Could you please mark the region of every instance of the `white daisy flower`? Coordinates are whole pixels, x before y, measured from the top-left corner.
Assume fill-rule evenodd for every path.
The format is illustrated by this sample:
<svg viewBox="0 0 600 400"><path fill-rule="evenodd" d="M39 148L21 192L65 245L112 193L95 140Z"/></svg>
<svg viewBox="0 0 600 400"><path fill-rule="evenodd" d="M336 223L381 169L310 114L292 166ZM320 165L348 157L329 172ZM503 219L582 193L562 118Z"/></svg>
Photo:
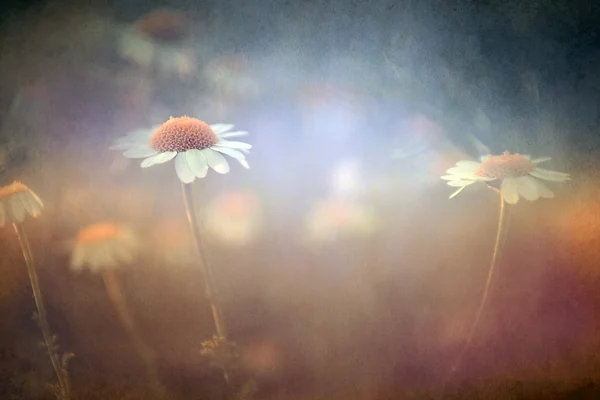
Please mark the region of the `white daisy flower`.
<svg viewBox="0 0 600 400"><path fill-rule="evenodd" d="M209 167L219 173L224 174L228 173L230 168L228 163L223 154L227 155L238 160L243 167L249 168L244 156L252 146L248 143L227 140L227 138L247 135L246 131L237 131L229 132L234 126L230 124L219 124L209 125L200 120L185 116L177 118L172 117L154 130L147 130L137 131L117 141L111 149L124 150L123 155L128 158L144 158L141 164L141 168L147 168L154 165L164 163L174 159L176 172L180 180L184 183L191 183L197 178L204 178L207 174Z"/></svg>
<svg viewBox="0 0 600 400"><path fill-rule="evenodd" d="M557 182L564 182L571 179L570 174L539 168L537 164L550 160L550 156L533 159L528 155L514 154L505 151L502 155L493 156L489 155L481 157L481 162L464 160L457 162L456 166L447 170L447 175L442 176L441 179L448 180L448 185L459 188L449 197L452 198L462 191L465 187L476 182L499 180L501 181L500 191L507 203L516 204L521 196L530 201L534 201L540 198L553 198L554 194L541 180Z"/></svg>
<svg viewBox="0 0 600 400"><path fill-rule="evenodd" d="M43 204L40 198L24 184L15 180L12 184L0 188L0 227L3 227L8 218L9 223L17 222L20 223L24 220L26 213L34 217L38 217L43 209Z"/></svg>
<svg viewBox="0 0 600 400"><path fill-rule="evenodd" d="M138 239L131 230L111 222L104 222L93 224L81 229L76 239L71 258L71 269L77 271L82 270L85 266L89 267L90 271L95 273L105 269L114 269L120 265L126 263L130 263L139 249L140 243Z"/></svg>

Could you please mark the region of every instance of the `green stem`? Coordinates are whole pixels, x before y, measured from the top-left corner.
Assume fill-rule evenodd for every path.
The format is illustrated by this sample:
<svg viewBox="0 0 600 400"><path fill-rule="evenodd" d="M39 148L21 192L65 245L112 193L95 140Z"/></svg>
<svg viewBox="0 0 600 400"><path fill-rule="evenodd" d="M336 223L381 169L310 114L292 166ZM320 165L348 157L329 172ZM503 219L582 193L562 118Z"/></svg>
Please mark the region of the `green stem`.
<svg viewBox="0 0 600 400"><path fill-rule="evenodd" d="M205 289L205 295L211 306L215 330L218 337L226 339L227 335L226 327L217 297L216 287L214 281L211 270L207 265L204 259L202 248L201 237L193 204L194 204L191 186L182 182L182 189L187 218L190 226L195 248L198 258L201 272L203 276ZM226 382L229 382L229 375L228 371L224 370L224 377Z"/></svg>
<svg viewBox="0 0 600 400"><path fill-rule="evenodd" d="M470 329L463 349L457 358L445 382L444 386L446 386L449 381L459 368L463 358L470 348L474 336L481 318L489 296L493 275L498 262L500 250L504 241L505 237L504 233L507 221L505 209L505 201L503 195L498 190L500 197L500 206L497 232L491 261L485 286L474 321Z"/></svg>
<svg viewBox="0 0 600 400"><path fill-rule="evenodd" d="M39 281L28 239L21 224L13 221L13 227L17 236L25 262L27 266L30 281L34 299L37 309L37 321L42 333L43 339L46 346L53 367L57 377L60 389L61 399L70 400L70 389L68 377L66 371L62 366L55 347L54 339L50 331L43 299L40 288Z"/></svg>

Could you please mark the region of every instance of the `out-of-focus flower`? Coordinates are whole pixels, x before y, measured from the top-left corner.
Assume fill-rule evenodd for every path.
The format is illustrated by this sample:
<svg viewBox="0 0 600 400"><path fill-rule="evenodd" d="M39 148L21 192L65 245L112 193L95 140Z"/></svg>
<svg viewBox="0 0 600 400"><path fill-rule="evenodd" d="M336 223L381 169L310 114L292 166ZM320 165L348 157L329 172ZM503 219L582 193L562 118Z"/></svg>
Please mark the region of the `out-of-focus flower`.
<svg viewBox="0 0 600 400"><path fill-rule="evenodd" d="M143 169L175 159L175 169L180 180L184 183L192 183L196 178L204 178L207 174L209 166L218 173L224 174L228 173L230 168L228 163L223 154L230 156L238 160L243 167L249 168L244 156L252 146L242 142L226 140L226 138L248 135L246 131L240 131L228 132L234 126L230 124L219 124L209 125L197 119L185 116L176 118L171 117L168 121L153 130L139 130L116 141L112 149L125 150L123 155L128 158L145 158L140 165Z"/></svg>
<svg viewBox="0 0 600 400"><path fill-rule="evenodd" d="M303 122L303 129L308 133L322 140L343 141L347 140L360 123L365 114L365 106L360 94L351 89L344 88L325 83L312 83L301 88L299 99Z"/></svg>
<svg viewBox="0 0 600 400"><path fill-rule="evenodd" d="M40 198L30 189L24 184L15 180L12 184L0 188L0 227L4 226L7 219L10 223L15 222L21 223L24 220L26 213L34 217L38 217L43 209L43 204Z"/></svg>
<svg viewBox="0 0 600 400"><path fill-rule="evenodd" d="M448 185L459 188L449 197L452 198L462 191L465 187L476 182L482 182L500 180L501 184L500 190L506 202L510 204L516 204L521 196L530 201L534 201L540 198L554 198L554 193L547 188L539 179L557 182L564 182L571 179L569 174L545 169L537 167L537 164L550 160L550 157L531 159L530 155L513 154L505 152L501 155L493 156L489 155L481 157L481 162L464 160L457 162L456 166L447 170L447 175L440 177L448 181Z"/></svg>
<svg viewBox="0 0 600 400"><path fill-rule="evenodd" d="M255 236L260 224L260 215L258 207L258 202L255 196L245 193L229 193L217 197L212 200L206 208L204 220L206 228L218 239L226 243L236 245L244 245L250 242Z"/></svg>
<svg viewBox="0 0 600 400"><path fill-rule="evenodd" d="M191 47L184 44L188 34L186 18L180 13L164 9L157 9L143 16L131 26L126 27L121 34L118 43L118 51L122 57L142 67L169 73L177 73L181 76L188 76L195 72L195 62Z"/></svg>
<svg viewBox="0 0 600 400"><path fill-rule="evenodd" d="M375 216L367 209L356 204L335 199L330 199L316 203L308 215L306 219L307 238L311 241L323 242L335 239L339 237L366 236L371 234L377 229L377 222Z"/></svg>
<svg viewBox="0 0 600 400"><path fill-rule="evenodd" d="M332 175L331 188L334 195L347 196L356 194L364 189L359 171L360 164L358 160L345 160L340 162L334 167Z"/></svg>
<svg viewBox="0 0 600 400"><path fill-rule="evenodd" d="M256 95L258 91L258 86L256 81L251 78L248 72L247 59L242 56L233 55L228 57L220 58L214 60L208 63L204 70L204 75L209 85L225 98L236 98Z"/></svg>
<svg viewBox="0 0 600 400"><path fill-rule="evenodd" d="M130 263L138 251L140 246L139 240L130 229L116 224L112 222L103 222L88 226L80 230L72 253L71 262L71 268L76 271L81 270L86 266L94 273L98 272L104 269L113 269L124 263Z"/></svg>

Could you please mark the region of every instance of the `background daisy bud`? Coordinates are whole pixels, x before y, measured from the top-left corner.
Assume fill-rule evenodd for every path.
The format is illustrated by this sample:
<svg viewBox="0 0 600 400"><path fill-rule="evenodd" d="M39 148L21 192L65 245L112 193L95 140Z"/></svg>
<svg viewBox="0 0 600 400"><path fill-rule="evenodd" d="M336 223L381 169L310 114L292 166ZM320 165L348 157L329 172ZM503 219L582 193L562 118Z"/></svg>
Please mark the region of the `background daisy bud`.
<svg viewBox="0 0 600 400"><path fill-rule="evenodd" d="M10 223L15 222L22 223L27 213L35 218L39 216L43 208L43 204L40 198L30 189L24 184L15 180L12 184L0 188L0 228L8 221Z"/></svg>
<svg viewBox="0 0 600 400"><path fill-rule="evenodd" d="M122 264L132 262L140 247L139 240L130 229L116 224L112 222L103 222L87 226L79 231L72 254L71 261L71 269L77 271L87 267L94 273L98 272L104 269L114 269Z"/></svg>
<svg viewBox="0 0 600 400"><path fill-rule="evenodd" d="M206 208L204 220L206 229L221 242L234 245L244 245L250 242L256 235L260 222L260 212L258 208L258 200L251 194L237 192L225 194L214 198Z"/></svg>
<svg viewBox="0 0 600 400"><path fill-rule="evenodd" d="M373 233L376 229L377 224L374 215L367 209L357 204L334 199L317 202L312 208L306 218L305 225L308 239L311 241L323 242L346 236L367 236Z"/></svg>

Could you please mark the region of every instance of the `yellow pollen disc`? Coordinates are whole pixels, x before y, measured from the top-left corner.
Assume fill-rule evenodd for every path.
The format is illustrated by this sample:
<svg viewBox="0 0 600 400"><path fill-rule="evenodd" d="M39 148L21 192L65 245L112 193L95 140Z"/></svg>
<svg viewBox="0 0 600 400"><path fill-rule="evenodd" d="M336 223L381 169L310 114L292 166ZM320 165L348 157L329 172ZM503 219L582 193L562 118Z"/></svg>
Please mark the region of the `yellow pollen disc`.
<svg viewBox="0 0 600 400"><path fill-rule="evenodd" d="M218 138L210 126L203 121L185 116L176 118L171 117L168 121L162 124L154 133L150 141L150 146L160 152L174 151L179 152L184 152L191 149L196 149L200 150L211 147L218 142Z"/></svg>
<svg viewBox="0 0 600 400"><path fill-rule="evenodd" d="M0 199L10 198L12 196L18 193L20 193L24 192L28 190L27 186L20 182L16 181L15 181L11 184L0 188Z"/></svg>
<svg viewBox="0 0 600 400"><path fill-rule="evenodd" d="M536 168L531 161L517 153L511 155L509 152L505 152L501 155L495 156L491 156L479 166L475 172L478 175L482 177L499 179L520 177L528 174Z"/></svg>
<svg viewBox="0 0 600 400"><path fill-rule="evenodd" d="M106 240L115 238L120 232L119 227L113 223L108 222L106 223L99 223L91 225L81 230L78 235L77 240L78 244L87 244L99 242Z"/></svg>

